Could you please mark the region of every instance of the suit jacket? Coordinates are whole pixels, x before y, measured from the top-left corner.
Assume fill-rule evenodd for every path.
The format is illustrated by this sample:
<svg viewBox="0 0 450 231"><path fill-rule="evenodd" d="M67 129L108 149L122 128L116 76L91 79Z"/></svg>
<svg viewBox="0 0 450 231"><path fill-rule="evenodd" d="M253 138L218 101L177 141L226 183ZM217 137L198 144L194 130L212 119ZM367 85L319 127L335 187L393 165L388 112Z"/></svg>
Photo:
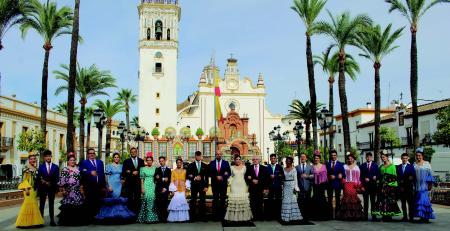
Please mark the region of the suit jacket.
<svg viewBox="0 0 450 231"><path fill-rule="evenodd" d="M305 163L305 166L303 170L302 168L302 164L296 166L297 174L298 185L300 189L301 192L307 192L311 191L311 184L312 184L311 180L312 180L314 176L312 170L312 165L307 163ZM301 175L303 174L305 174L309 177L307 178L302 178Z"/></svg>
<svg viewBox="0 0 450 231"><path fill-rule="evenodd" d="M273 171L271 164L269 164L266 166L266 170L267 174L266 173L267 178L266 182L267 186L270 191L281 191L284 179L284 171L282 166L278 164L275 165L275 169ZM271 176L272 175L274 176L273 180Z"/></svg>
<svg viewBox="0 0 450 231"><path fill-rule="evenodd" d="M37 179L38 179L37 184L39 190L45 190L51 192L56 192L58 188L57 184L59 180L59 169L58 165L51 163L50 172L51 173L48 173L47 168L47 163L45 162L39 166L38 170Z"/></svg>
<svg viewBox="0 0 450 231"><path fill-rule="evenodd" d="M200 172L199 172L196 164L196 160L195 162L190 163L187 168L187 177L191 182L191 188L194 188L202 190L203 188L207 188L208 186L208 174L207 176L208 165L202 162L201 163ZM195 176L196 178L197 176L201 177L200 181L198 181L194 180Z"/></svg>
<svg viewBox="0 0 450 231"><path fill-rule="evenodd" d="M343 179L345 179L346 175L345 173L344 164L337 160L336 161L334 169L332 169L332 161L329 161L326 166L327 166L327 172L330 186L335 189L342 189L343 187L342 180ZM331 176L334 175L335 177L335 179L331 180L330 176ZM341 179L338 178L339 173L340 174L342 175L342 179Z"/></svg>
<svg viewBox="0 0 450 231"><path fill-rule="evenodd" d="M413 192L415 183L416 181L416 173L413 165L412 165L408 163L405 168L405 171L403 171L403 166L404 165L400 164L396 166L397 176L398 181L400 189L404 192Z"/></svg>
<svg viewBox="0 0 450 231"><path fill-rule="evenodd" d="M217 171L217 161L216 159L212 161L211 161L208 168L208 174L211 179L211 184L213 191L226 189L228 184L228 179L231 175L231 171L229 163L225 160L222 159L221 165L220 172ZM216 176L222 176L222 180L220 181L217 180Z"/></svg>
<svg viewBox="0 0 450 231"><path fill-rule="evenodd" d="M171 170L170 168L166 166L164 172L162 171L162 167L158 167L155 171L154 179L156 186L155 185L157 194L162 192L163 188L166 188L166 190L165 194L169 194L169 186L171 182ZM164 180L162 179L167 177L169 179L166 181L162 181Z"/></svg>
<svg viewBox="0 0 450 231"><path fill-rule="evenodd" d="M258 175L256 175L255 169L253 164L248 166L245 175L245 179L247 183L249 186L249 192L261 192L265 189L269 189L266 183L267 177L267 171L266 173L267 168L264 166L259 164L258 167ZM253 180L258 180L258 183L256 184L253 183Z"/></svg>
<svg viewBox="0 0 450 231"><path fill-rule="evenodd" d="M377 189L377 181L379 180L380 176L379 166L374 162L372 161L370 170L369 171L367 162L364 163L360 165L360 180L362 183L366 191L376 191ZM366 182L365 178L369 178L369 182ZM376 176L376 180L372 180L374 176Z"/></svg>
<svg viewBox="0 0 450 231"><path fill-rule="evenodd" d="M125 185L123 185L127 188L139 188L141 185L139 173L141 168L145 166L144 161L143 159L136 157L137 159L137 167L135 167L133 163L132 158L127 158L129 159L124 160L122 170L121 176L125 181ZM133 175L133 171L137 171L139 175L135 176Z"/></svg>
<svg viewBox="0 0 450 231"><path fill-rule="evenodd" d="M95 162L96 166L93 165L91 161L88 159L82 161L79 168L81 173L83 183L89 185L97 185L101 188L105 188L106 186L104 167L103 161L96 159L95 158ZM93 176L92 177L91 172L96 170L97 176Z"/></svg>

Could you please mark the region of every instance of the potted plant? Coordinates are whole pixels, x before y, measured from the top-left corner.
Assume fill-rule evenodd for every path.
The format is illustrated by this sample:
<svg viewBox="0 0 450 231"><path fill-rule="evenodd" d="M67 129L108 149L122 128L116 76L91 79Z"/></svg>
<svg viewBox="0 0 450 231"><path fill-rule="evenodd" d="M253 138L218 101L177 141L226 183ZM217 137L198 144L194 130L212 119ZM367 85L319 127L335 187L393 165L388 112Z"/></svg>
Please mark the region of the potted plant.
<svg viewBox="0 0 450 231"><path fill-rule="evenodd" d="M159 129L155 127L155 129L154 127L151 133L152 137L153 136L156 140L160 134Z"/></svg>
<svg viewBox="0 0 450 231"><path fill-rule="evenodd" d="M203 135L204 135L204 131L200 128L199 127L196 131L196 136L199 137L197 138L201 140Z"/></svg>

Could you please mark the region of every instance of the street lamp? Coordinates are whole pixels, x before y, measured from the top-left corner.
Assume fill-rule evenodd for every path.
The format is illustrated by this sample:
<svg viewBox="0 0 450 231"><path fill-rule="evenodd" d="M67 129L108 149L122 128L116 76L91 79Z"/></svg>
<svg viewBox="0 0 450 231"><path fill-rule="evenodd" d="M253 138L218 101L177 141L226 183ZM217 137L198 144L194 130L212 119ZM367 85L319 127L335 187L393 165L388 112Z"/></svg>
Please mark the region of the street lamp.
<svg viewBox="0 0 450 231"><path fill-rule="evenodd" d="M118 127L119 135L120 135L121 145L121 155L123 156L124 151L124 147L125 133L126 129L125 128L125 123L122 121L121 121Z"/></svg>
<svg viewBox="0 0 450 231"><path fill-rule="evenodd" d="M102 139L103 127L105 126L106 122L106 117L104 112L103 109L98 108L94 110L94 123L95 123L98 130L98 149L97 153L100 155L102 155Z"/></svg>
<svg viewBox="0 0 450 231"><path fill-rule="evenodd" d="M274 142L274 151L276 154L280 154L277 152L279 152L278 147L280 143L278 143L289 139L289 131L286 131L282 133L282 135L280 134L281 126L279 125L275 127L274 128L270 133L269 131L269 136L270 140Z"/></svg>
<svg viewBox="0 0 450 231"><path fill-rule="evenodd" d="M304 128L302 124L302 122L298 121L295 124L294 129L293 127L295 137L296 137L297 148L298 160L300 163L300 146L302 138L302 136Z"/></svg>
<svg viewBox="0 0 450 231"><path fill-rule="evenodd" d="M320 112L319 117L319 124L323 132L324 142L324 146L323 144L324 149L324 153L327 153L327 144L326 133L327 129L331 126L332 122L332 115L324 106L323 108ZM323 155L326 156L326 155L327 154Z"/></svg>

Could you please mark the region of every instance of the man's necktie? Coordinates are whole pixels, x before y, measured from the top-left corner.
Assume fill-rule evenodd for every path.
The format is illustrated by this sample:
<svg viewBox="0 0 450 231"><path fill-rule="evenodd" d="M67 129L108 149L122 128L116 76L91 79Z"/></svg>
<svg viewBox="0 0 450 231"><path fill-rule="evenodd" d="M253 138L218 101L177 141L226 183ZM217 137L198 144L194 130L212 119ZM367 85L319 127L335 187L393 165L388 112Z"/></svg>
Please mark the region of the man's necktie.
<svg viewBox="0 0 450 231"><path fill-rule="evenodd" d="M258 165L255 165L254 168L255 174L257 178L258 176L259 170Z"/></svg>

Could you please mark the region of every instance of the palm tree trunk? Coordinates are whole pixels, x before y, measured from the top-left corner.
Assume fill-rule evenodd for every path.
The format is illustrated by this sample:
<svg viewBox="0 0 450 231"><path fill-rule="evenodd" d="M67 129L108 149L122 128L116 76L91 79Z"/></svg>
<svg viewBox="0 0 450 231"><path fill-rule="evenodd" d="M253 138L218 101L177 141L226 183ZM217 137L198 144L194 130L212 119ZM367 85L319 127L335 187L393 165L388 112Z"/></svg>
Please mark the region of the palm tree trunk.
<svg viewBox="0 0 450 231"><path fill-rule="evenodd" d="M85 133L85 109L87 101L87 99L86 98L82 98L80 101L80 107L79 134L79 140L80 160L83 160L85 155L84 145Z"/></svg>
<svg viewBox="0 0 450 231"><path fill-rule="evenodd" d="M410 86L412 105L412 116L413 122L412 126L413 134L413 138L414 148L417 148L420 144L419 140L418 121L417 95L418 89L417 91L418 80L417 49L416 38L416 34L417 30L415 26L411 26L411 52L410 57L411 61Z"/></svg>
<svg viewBox="0 0 450 231"><path fill-rule="evenodd" d="M90 148L90 144L91 128L91 122L88 122L87 125L87 133L86 144L87 142L86 147L89 148Z"/></svg>
<svg viewBox="0 0 450 231"><path fill-rule="evenodd" d="M47 129L46 130L47 116L47 109L48 101L47 97L48 81L48 67L49 61L50 51L52 47L50 43L46 43L43 47L45 51L44 63L43 66L42 76L41 97L41 127L41 132L45 140L45 138Z"/></svg>
<svg viewBox="0 0 450 231"><path fill-rule="evenodd" d="M339 54L339 73L338 86L339 90L340 102L342 118L343 136L344 140L344 145L345 153L350 152L351 147L350 138L349 124L348 119L348 109L346 92L345 83L345 51L341 50Z"/></svg>
<svg viewBox="0 0 450 231"><path fill-rule="evenodd" d="M330 76L328 81L329 83L329 111L332 116L334 116L334 91L333 87L334 81L334 77L332 76ZM332 118L330 126L329 141L329 150L330 150L334 149L333 140L333 133L331 128L333 127L333 120Z"/></svg>
<svg viewBox="0 0 450 231"><path fill-rule="evenodd" d="M314 150L317 150L318 146L317 133L317 117L316 113L317 111L317 107L315 85L314 70L313 57L311 47L311 38L309 34L307 32L306 37L306 54L307 60L308 78L309 86L310 98L311 118L313 130L313 140Z"/></svg>
<svg viewBox="0 0 450 231"><path fill-rule="evenodd" d="M309 120L305 120L305 126L306 138L306 142L305 142L307 147L311 146L310 145L311 139L311 131L310 133L311 121Z"/></svg>
<svg viewBox="0 0 450 231"><path fill-rule="evenodd" d="M75 0L74 15L72 31L71 45L70 56L69 75L68 98L68 105L67 112L68 116L67 127L67 152L74 151L74 146L72 142L74 136L71 131L74 129L74 123L73 119L74 115L74 103L75 99L76 79L76 71L77 55L77 51L79 39L79 18L80 0Z"/></svg>
<svg viewBox="0 0 450 231"><path fill-rule="evenodd" d="M107 121L106 139L105 152L105 157L108 157L110 155L111 143L111 130L112 122L112 118L108 118Z"/></svg>
<svg viewBox="0 0 450 231"><path fill-rule="evenodd" d="M125 106L126 106L126 119L127 127L127 131L130 131L130 123L129 110L129 106L128 101Z"/></svg>
<svg viewBox="0 0 450 231"><path fill-rule="evenodd" d="M375 89L374 88L375 102L375 127L374 148L374 154L375 160L378 164L380 162L379 158L381 137L380 134L380 106L381 102L380 89L380 76L379 72L381 65L380 63L376 62L374 63L375 75L375 81L374 85Z"/></svg>

